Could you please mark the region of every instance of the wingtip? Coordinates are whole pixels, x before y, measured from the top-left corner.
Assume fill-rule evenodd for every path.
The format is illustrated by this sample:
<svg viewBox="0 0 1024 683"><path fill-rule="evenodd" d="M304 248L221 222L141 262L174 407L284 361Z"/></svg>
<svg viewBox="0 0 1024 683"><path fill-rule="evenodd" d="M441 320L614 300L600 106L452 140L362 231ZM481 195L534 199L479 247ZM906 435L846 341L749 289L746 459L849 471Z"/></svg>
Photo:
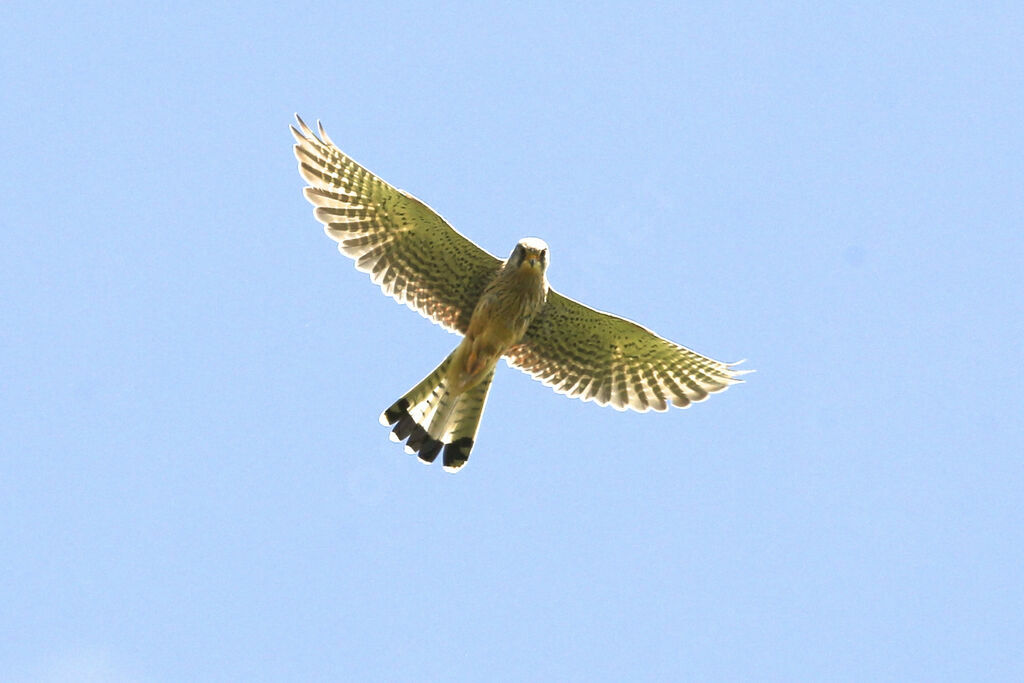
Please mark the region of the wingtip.
<svg viewBox="0 0 1024 683"><path fill-rule="evenodd" d="M316 138L313 132L300 116L296 112L295 117L298 126L303 138L307 140Z"/></svg>
<svg viewBox="0 0 1024 683"><path fill-rule="evenodd" d="M749 368L739 369L734 369L739 365L746 362L746 358L741 360L728 364L728 370L731 376L738 381L744 381L738 379L740 376L750 374L756 372L756 369Z"/></svg>
<svg viewBox="0 0 1024 683"><path fill-rule="evenodd" d="M317 123L317 128L319 135L320 139L325 143L333 146L335 144L333 142L326 132L320 120L318 118Z"/></svg>
<svg viewBox="0 0 1024 683"><path fill-rule="evenodd" d="M314 133L312 129L301 117L297 112L293 115L298 126L298 130L294 126L290 126L295 136L301 141L313 139L328 145L336 146L326 132L321 121L317 118L316 125L317 133Z"/></svg>
<svg viewBox="0 0 1024 683"><path fill-rule="evenodd" d="M757 371L753 369L736 369L736 367L746 362L748 359L743 359L733 362L725 363L727 373L732 383L741 383L745 382L740 377Z"/></svg>

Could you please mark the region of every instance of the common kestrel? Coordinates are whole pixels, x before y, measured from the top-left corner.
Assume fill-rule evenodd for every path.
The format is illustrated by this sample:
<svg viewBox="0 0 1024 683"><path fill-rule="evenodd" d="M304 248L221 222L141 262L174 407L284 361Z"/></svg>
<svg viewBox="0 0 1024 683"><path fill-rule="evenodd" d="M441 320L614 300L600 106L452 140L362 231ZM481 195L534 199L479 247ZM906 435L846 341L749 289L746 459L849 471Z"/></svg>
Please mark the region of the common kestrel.
<svg viewBox="0 0 1024 683"><path fill-rule="evenodd" d="M426 377L385 410L379 418L383 426L393 425L391 439L406 440L406 450L430 464L443 449L443 469L454 473L466 463L473 444L499 357L560 393L620 409L665 411L671 405L683 408L741 381L734 364L719 362L678 345L629 320L590 308L549 288L546 273L549 262L549 248L540 238L522 238L505 261L493 256L453 229L441 216L415 197L386 183L338 150L318 122L318 136L297 116L298 129L292 126L300 175L310 184L303 190L329 237L387 294L449 330L464 335L458 346Z"/></svg>

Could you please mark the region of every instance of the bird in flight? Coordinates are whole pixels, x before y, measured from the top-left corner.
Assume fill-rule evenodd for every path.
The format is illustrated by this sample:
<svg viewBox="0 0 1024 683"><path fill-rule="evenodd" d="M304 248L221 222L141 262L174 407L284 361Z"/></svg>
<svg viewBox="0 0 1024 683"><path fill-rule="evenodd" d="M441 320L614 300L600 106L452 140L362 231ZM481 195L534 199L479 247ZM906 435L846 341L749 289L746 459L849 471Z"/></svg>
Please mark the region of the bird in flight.
<svg viewBox="0 0 1024 683"><path fill-rule="evenodd" d="M530 236L519 241L507 259L498 259L456 231L431 207L366 170L338 149L318 122L317 135L296 115L297 127L291 126L299 172L308 184L303 192L329 237L388 295L463 338L456 348L427 376L380 414L380 424L392 427L391 439L406 442L406 451L431 464L441 453L444 470L455 473L467 462L475 440L496 365L501 357L557 392L621 410L666 411L670 405L683 408L740 381L745 372L682 347L629 320L591 308L558 293L548 285L549 248L543 240Z"/></svg>

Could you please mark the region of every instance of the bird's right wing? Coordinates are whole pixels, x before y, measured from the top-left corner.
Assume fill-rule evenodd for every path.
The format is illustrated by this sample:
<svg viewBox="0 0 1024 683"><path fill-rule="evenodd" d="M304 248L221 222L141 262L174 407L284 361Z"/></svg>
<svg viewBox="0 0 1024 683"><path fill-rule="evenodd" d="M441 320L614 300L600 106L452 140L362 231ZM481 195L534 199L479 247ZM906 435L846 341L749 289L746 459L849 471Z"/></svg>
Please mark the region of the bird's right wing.
<svg viewBox="0 0 1024 683"><path fill-rule="evenodd" d="M593 309L549 289L545 306L531 324L522 341L505 352L508 362L560 393L624 410L628 408L642 412L652 409L663 411L671 404L682 408L742 380L738 376L747 372L733 369L735 365L714 360L676 344L629 320Z"/></svg>
<svg viewBox="0 0 1024 683"><path fill-rule="evenodd" d="M296 140L294 148L301 176L310 184L304 190L305 197L315 206L314 215L324 226L329 237L338 242L340 251L354 259L357 269L368 273L384 292L450 330L465 333L475 305L484 288L500 267L502 262L454 230L441 216L415 197L393 187L355 162L336 147L318 124L319 137L297 115L298 128L290 127Z"/></svg>

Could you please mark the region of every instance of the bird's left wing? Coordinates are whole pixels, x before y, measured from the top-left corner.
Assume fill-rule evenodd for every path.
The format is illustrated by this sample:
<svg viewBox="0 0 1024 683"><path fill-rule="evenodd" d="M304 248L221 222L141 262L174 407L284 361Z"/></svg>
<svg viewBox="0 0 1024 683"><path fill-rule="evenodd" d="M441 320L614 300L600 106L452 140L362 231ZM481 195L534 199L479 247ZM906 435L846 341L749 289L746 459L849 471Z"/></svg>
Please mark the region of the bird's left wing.
<svg viewBox="0 0 1024 683"><path fill-rule="evenodd" d="M310 184L304 190L305 197L316 207L314 213L332 239L338 242L340 251L354 259L357 268L369 274L385 293L452 331L464 333L481 292L503 263L453 229L444 219L424 203L407 193L393 187L358 164L338 149L319 125L317 135L296 115L298 128L290 128L296 140L294 148L301 176Z"/></svg>
<svg viewBox="0 0 1024 683"><path fill-rule="evenodd" d="M734 369L735 364L723 363L704 356L661 337L641 325L614 315L598 311L550 290L544 307L531 324L522 341L506 352L507 361L560 393L624 410L628 408L642 412L651 409L665 411L669 404L685 407L742 380L738 376L747 372Z"/></svg>

